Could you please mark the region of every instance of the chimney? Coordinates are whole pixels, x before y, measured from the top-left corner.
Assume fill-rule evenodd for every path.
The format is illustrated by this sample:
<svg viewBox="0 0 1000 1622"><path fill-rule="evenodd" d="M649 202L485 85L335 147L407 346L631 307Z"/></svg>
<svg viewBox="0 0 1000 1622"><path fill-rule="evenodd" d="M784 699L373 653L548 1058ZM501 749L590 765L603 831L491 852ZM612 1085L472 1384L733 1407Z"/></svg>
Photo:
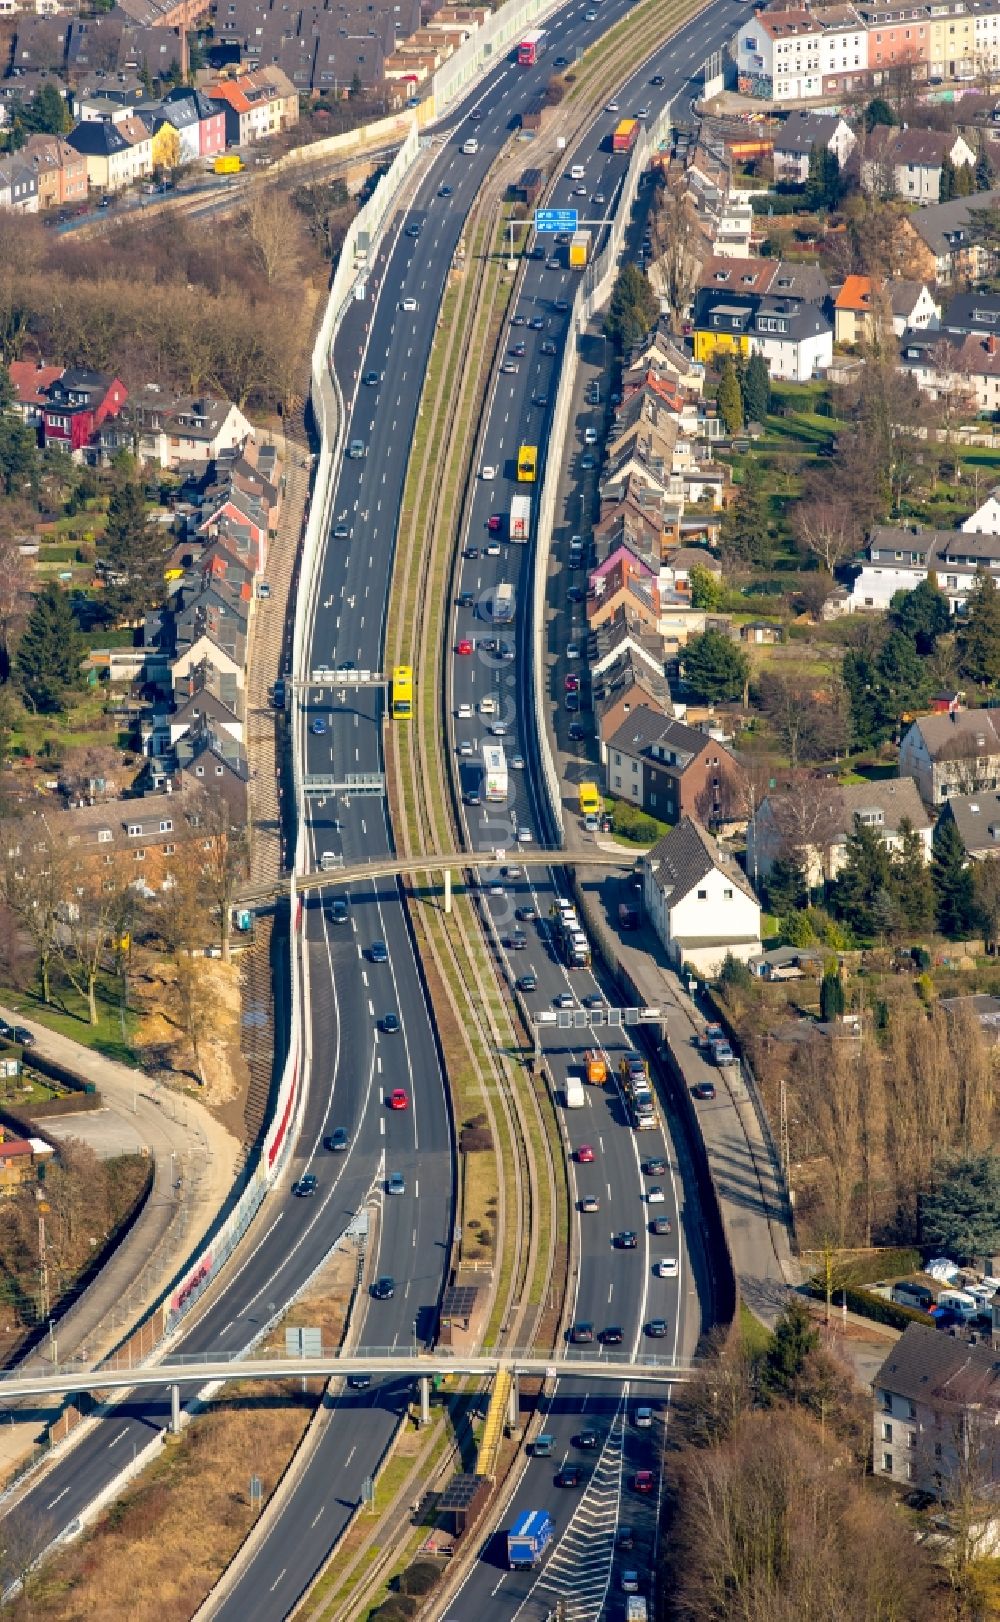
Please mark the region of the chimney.
<svg viewBox="0 0 1000 1622"><path fill-rule="evenodd" d="M997 342L996 338L993 334L989 334L986 339L985 343L986 353L991 356L997 354Z"/></svg>

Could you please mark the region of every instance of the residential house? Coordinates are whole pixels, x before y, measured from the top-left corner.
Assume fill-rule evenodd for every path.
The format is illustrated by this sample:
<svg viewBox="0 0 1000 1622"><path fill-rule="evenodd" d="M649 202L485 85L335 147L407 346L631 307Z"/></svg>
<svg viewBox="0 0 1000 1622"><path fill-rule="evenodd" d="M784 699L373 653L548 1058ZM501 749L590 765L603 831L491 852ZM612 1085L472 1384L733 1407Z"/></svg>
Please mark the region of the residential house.
<svg viewBox="0 0 1000 1622"><path fill-rule="evenodd" d="M240 446L253 432L252 425L234 403L205 396L191 398L164 393L159 386L150 384L138 389L115 419L104 424L99 433L101 458L109 463L121 449L127 449L142 461L173 469L183 464L213 462L223 451Z"/></svg>
<svg viewBox="0 0 1000 1622"><path fill-rule="evenodd" d="M606 756L608 792L619 798L626 799L660 821L675 822L683 815L693 816L705 824L731 820L739 814L740 769L731 753L717 740L647 706L637 707L608 740Z"/></svg>
<svg viewBox="0 0 1000 1622"><path fill-rule="evenodd" d="M0 158L0 207L20 213L30 214L39 212L39 188L38 177L34 167L18 153L12 156Z"/></svg>
<svg viewBox="0 0 1000 1622"><path fill-rule="evenodd" d="M254 493L231 487L219 499L204 504L198 532L208 537L228 536L242 556L247 556L255 575L261 573L265 566L269 540L268 510L263 501Z"/></svg>
<svg viewBox="0 0 1000 1622"><path fill-rule="evenodd" d="M153 798L133 799L101 804L79 804L66 809L47 808L17 821L18 849L31 844L35 829L40 840L55 841L81 870L97 881L109 867L120 874L134 869L136 883L146 890L156 890L164 884L175 860L182 860L191 832L192 796L176 789Z"/></svg>
<svg viewBox="0 0 1000 1622"><path fill-rule="evenodd" d="M69 368L48 386L46 403L42 411L42 437L44 447L58 449L81 459L91 445L96 431L107 418L116 415L122 408L128 396L126 386L119 378L84 368Z"/></svg>
<svg viewBox="0 0 1000 1622"><path fill-rule="evenodd" d="M789 114L774 135L773 164L775 180L802 184L808 179L810 158L814 150L831 152L843 168L858 142L848 122L838 114L828 114L811 111L796 111ZM858 21L855 13L855 28Z"/></svg>
<svg viewBox="0 0 1000 1622"><path fill-rule="evenodd" d="M225 151L226 141L226 121L225 108L202 91L189 86L177 86L162 99L161 107L176 129L180 142L182 162L190 162L213 157Z"/></svg>
<svg viewBox="0 0 1000 1622"><path fill-rule="evenodd" d="M760 905L745 875L698 822L685 815L651 850L642 863L645 911L676 969L690 964L698 973L714 978L729 953L743 962L761 952Z"/></svg>
<svg viewBox="0 0 1000 1622"><path fill-rule="evenodd" d="M953 613L962 611L978 573L983 570L1000 579L1000 532L971 533L964 525L956 531L938 531L911 525L903 528L878 524L869 534L867 557L847 599L848 611L886 611L896 591L909 591L933 574Z"/></svg>
<svg viewBox="0 0 1000 1622"><path fill-rule="evenodd" d="M245 637L236 639L231 653L221 646L207 630L203 630L190 644L180 648L169 660L170 690L176 690L183 679L207 660L223 675L233 676L241 691L244 686ZM144 634L144 644L148 647L161 647L161 637L166 639L168 650L173 646L173 623L170 614L165 615L170 622L169 631L160 612L149 619Z"/></svg>
<svg viewBox="0 0 1000 1622"><path fill-rule="evenodd" d="M770 292L781 263L777 259L758 257L738 258L713 255L703 264L696 286L696 292L703 290L722 290L728 293L737 292L746 295L752 294L765 295Z"/></svg>
<svg viewBox="0 0 1000 1622"><path fill-rule="evenodd" d="M900 216L896 228L901 273L912 278L944 285L962 281L972 281L983 275L987 264L987 252L978 241L970 216L975 209L987 211L1000 207L1000 189L954 199Z"/></svg>
<svg viewBox="0 0 1000 1622"><path fill-rule="evenodd" d="M1000 411L1000 338L992 334L986 337L970 335L963 339L946 333L904 334L900 356L902 368L912 375L920 388L933 400L949 400L957 410L991 412Z"/></svg>
<svg viewBox="0 0 1000 1622"><path fill-rule="evenodd" d="M102 121L86 121L78 124L66 138L69 145L86 160L88 186L104 193L116 193L122 191L137 178L136 167L143 154L134 150L133 145L115 123Z"/></svg>
<svg viewBox="0 0 1000 1622"><path fill-rule="evenodd" d="M44 409L49 404L48 391L52 384L62 377L64 370L62 366L49 366L31 361L10 361L7 369L15 395L14 404L26 424L40 430L43 424Z"/></svg>
<svg viewBox="0 0 1000 1622"><path fill-rule="evenodd" d="M980 794L958 794L951 796L941 817L951 816L957 829L968 857L974 860L990 859L1000 856L1000 793L988 790Z"/></svg>
<svg viewBox="0 0 1000 1622"><path fill-rule="evenodd" d="M620 608L625 608L635 615L639 622L656 629L660 606L657 583L652 571L625 548L621 547L595 573L592 595L588 594L586 609L588 629L594 631L613 618Z"/></svg>
<svg viewBox="0 0 1000 1622"><path fill-rule="evenodd" d="M794 101L818 97L823 93L819 43L823 30L807 6L760 11L740 27L737 38L737 86L739 93L777 102Z"/></svg>
<svg viewBox="0 0 1000 1622"><path fill-rule="evenodd" d="M0 1127L0 1194L11 1197L22 1188L37 1182L39 1176L31 1140L7 1136L7 1128Z"/></svg>
<svg viewBox="0 0 1000 1622"><path fill-rule="evenodd" d="M244 740L244 715L243 694L234 676L220 672L207 658L177 681L174 691L174 709L169 718L169 743L172 748L185 733L206 723L217 733L224 733L238 743Z"/></svg>
<svg viewBox="0 0 1000 1622"><path fill-rule="evenodd" d="M834 301L835 341L839 344L856 344L869 337L874 319L879 288L868 276L852 274L847 276Z"/></svg>
<svg viewBox="0 0 1000 1622"><path fill-rule="evenodd" d="M942 315L940 325L942 332L950 336L961 338L972 335L984 338L991 335L1000 334L1000 295L973 291L960 291L953 295Z"/></svg>
<svg viewBox="0 0 1000 1622"><path fill-rule="evenodd" d="M747 828L747 869L755 881L766 879L775 862L794 853L801 860L810 889L837 878L845 863L847 842L857 822L876 831L889 852L900 849L903 824L907 824L920 835L925 861L930 861L933 826L912 777L902 777L848 785L818 782L777 788L766 796L754 813Z"/></svg>
<svg viewBox="0 0 1000 1622"><path fill-rule="evenodd" d="M760 299L749 327L750 350L761 354L767 362L772 378L797 382L807 382L832 363L834 337L832 325L816 305L775 297Z"/></svg>
<svg viewBox="0 0 1000 1622"><path fill-rule="evenodd" d="M974 534L1000 536L1000 486L996 486L986 497L976 510L959 526L961 530Z"/></svg>
<svg viewBox="0 0 1000 1622"><path fill-rule="evenodd" d="M891 279L886 289L892 316L893 331L897 337L902 337L907 331L924 331L938 328L941 323L941 310L926 284L905 279Z"/></svg>
<svg viewBox="0 0 1000 1622"><path fill-rule="evenodd" d="M819 64L823 97L831 97L854 94L863 90L868 82L868 33L859 8L850 3L838 3L813 6L813 15L820 24L822 30L819 41ZM841 155L842 147L834 147L842 166L846 159Z"/></svg>
<svg viewBox="0 0 1000 1622"><path fill-rule="evenodd" d="M717 558L704 547L682 546L669 550L665 556L659 572L659 585L661 590L683 595L691 595L691 571L696 568L705 570L720 581L723 567Z"/></svg>
<svg viewBox="0 0 1000 1622"><path fill-rule="evenodd" d="M175 782L193 787L219 791L229 806L234 825L242 825L247 821L249 772L245 747L225 730L203 715L177 740L174 750L176 765Z"/></svg>
<svg viewBox="0 0 1000 1622"><path fill-rule="evenodd" d="M298 91L280 67L268 65L211 84L206 88L209 98L224 105L227 144L243 146L293 127L298 123L299 113Z"/></svg>
<svg viewBox="0 0 1000 1622"><path fill-rule="evenodd" d="M669 683L664 673L662 655L657 663L650 648L639 649L632 645L618 651L616 656L593 681L592 690L602 762L607 765L607 743L629 715L641 707L655 710L665 717L674 713Z"/></svg>
<svg viewBox="0 0 1000 1622"><path fill-rule="evenodd" d="M994 1349L986 1344L971 1344L967 1338L949 1336L934 1327L911 1322L887 1354L873 1381L873 1473L904 1488L949 1496L949 1484L967 1475L972 1459L977 1479L1000 1481L1000 1458L997 1448L997 1428L1000 1423L1000 1369Z"/></svg>
<svg viewBox="0 0 1000 1622"><path fill-rule="evenodd" d="M178 593L180 600L174 612L174 633L176 650L180 653L195 647L206 634L225 653L242 667L244 663L248 622L247 604L223 582L215 580L206 585L199 582L190 589ZM174 671L174 687L179 678Z"/></svg>
<svg viewBox="0 0 1000 1622"><path fill-rule="evenodd" d="M860 170L863 189L881 194L894 193L905 200L924 204L938 204L940 200L942 166L948 158L956 169L966 166L973 170L977 155L962 136L951 132L880 125L871 131L866 144Z"/></svg>
<svg viewBox="0 0 1000 1622"><path fill-rule="evenodd" d="M964 710L955 707L948 713L920 717L911 724L900 742L898 766L900 777L914 778L925 804L940 807L955 795L966 795L1000 789L1000 711L984 709Z"/></svg>
<svg viewBox="0 0 1000 1622"><path fill-rule="evenodd" d="M29 137L20 151L19 157L34 169L37 178L39 211L81 203L87 201L88 179L86 159L59 135L36 134Z"/></svg>

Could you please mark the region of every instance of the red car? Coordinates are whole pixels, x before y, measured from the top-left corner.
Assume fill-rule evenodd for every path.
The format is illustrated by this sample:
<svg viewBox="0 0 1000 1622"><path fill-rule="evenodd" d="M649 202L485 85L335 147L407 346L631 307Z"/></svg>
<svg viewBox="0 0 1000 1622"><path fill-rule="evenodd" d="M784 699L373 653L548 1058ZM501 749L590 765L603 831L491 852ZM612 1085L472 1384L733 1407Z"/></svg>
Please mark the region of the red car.
<svg viewBox="0 0 1000 1622"><path fill-rule="evenodd" d="M488 530L493 533L499 532L502 525L502 515L494 514L488 518Z"/></svg>
<svg viewBox="0 0 1000 1622"><path fill-rule="evenodd" d="M463 639L458 642L457 651L458 655L471 655L473 651L472 642L468 639Z"/></svg>
<svg viewBox="0 0 1000 1622"><path fill-rule="evenodd" d="M389 1106L393 1111L406 1110L408 1107L409 1101L407 1093L404 1089L398 1088L392 1091L389 1100Z"/></svg>
<svg viewBox="0 0 1000 1622"><path fill-rule="evenodd" d="M580 682L579 678L573 675L568 675L565 679L565 690L569 693L575 693L579 691L580 686Z"/></svg>
<svg viewBox="0 0 1000 1622"><path fill-rule="evenodd" d="M594 1149L589 1145L585 1144L580 1146L577 1152L577 1157L578 1163L583 1164L593 1163L595 1159Z"/></svg>
<svg viewBox="0 0 1000 1622"><path fill-rule="evenodd" d="M653 1472L649 1470L638 1470L633 1479L634 1490L639 1493L648 1494L653 1492L655 1485L655 1480Z"/></svg>

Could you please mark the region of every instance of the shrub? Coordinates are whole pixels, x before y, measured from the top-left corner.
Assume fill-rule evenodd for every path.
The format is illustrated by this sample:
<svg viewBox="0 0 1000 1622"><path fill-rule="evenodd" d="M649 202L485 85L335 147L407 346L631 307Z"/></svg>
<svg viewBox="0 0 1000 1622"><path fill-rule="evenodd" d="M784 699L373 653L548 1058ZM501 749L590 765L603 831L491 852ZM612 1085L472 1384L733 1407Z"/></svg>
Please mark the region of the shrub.
<svg viewBox="0 0 1000 1622"><path fill-rule="evenodd" d="M845 1288L838 1284L834 1287L833 1298L837 1306L845 1296L848 1309L872 1320L904 1331L911 1322L921 1323L925 1326L932 1327L932 1321L925 1312L903 1306L849 1285ZM806 1287L808 1293L818 1299L825 1299L825 1289L812 1279Z"/></svg>
<svg viewBox="0 0 1000 1622"><path fill-rule="evenodd" d="M423 1596L431 1592L438 1582L442 1573L442 1567L427 1559L415 1561L402 1572L399 1579L399 1588L404 1595Z"/></svg>
<svg viewBox="0 0 1000 1622"><path fill-rule="evenodd" d="M372 1613L373 1622L408 1622L417 1614L419 1607L416 1599L407 1594L398 1593L392 1595Z"/></svg>
<svg viewBox="0 0 1000 1622"><path fill-rule="evenodd" d="M460 1138L460 1153L467 1154L489 1152L493 1146L492 1135L488 1127L463 1129Z"/></svg>

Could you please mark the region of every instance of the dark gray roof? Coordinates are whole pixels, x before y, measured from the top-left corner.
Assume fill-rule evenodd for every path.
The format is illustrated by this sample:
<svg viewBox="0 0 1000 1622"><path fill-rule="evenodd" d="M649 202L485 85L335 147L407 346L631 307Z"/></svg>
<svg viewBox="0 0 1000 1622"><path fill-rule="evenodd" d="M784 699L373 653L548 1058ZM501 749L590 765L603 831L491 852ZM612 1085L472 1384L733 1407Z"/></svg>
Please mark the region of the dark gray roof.
<svg viewBox="0 0 1000 1622"><path fill-rule="evenodd" d="M932 761L965 758L977 753L981 756L1000 755L1000 711L980 709L935 714L918 718L912 725L920 734Z"/></svg>
<svg viewBox="0 0 1000 1622"><path fill-rule="evenodd" d="M974 1346L929 1327L911 1323L886 1358L875 1377L874 1384L882 1389L917 1402L952 1411L974 1403L991 1410L1000 1409L1000 1363L991 1349L981 1345Z"/></svg>
<svg viewBox="0 0 1000 1622"><path fill-rule="evenodd" d="M774 153L784 153L809 154L814 146L827 147L843 120L836 114L824 114L806 111L793 111L774 134Z"/></svg>
<svg viewBox="0 0 1000 1622"><path fill-rule="evenodd" d="M616 704L621 696L636 686L654 703L662 703L665 714L671 705L670 685L666 676L654 673L640 655L631 648L626 648L608 669L600 674L600 684L594 688L594 699L598 714L602 716Z"/></svg>
<svg viewBox="0 0 1000 1622"><path fill-rule="evenodd" d="M1000 189L974 194L918 209L906 218L937 258L970 247L971 237L969 226L970 215L973 210L990 210L1000 206Z"/></svg>
<svg viewBox="0 0 1000 1622"><path fill-rule="evenodd" d="M833 330L831 324L816 304L799 299L792 300L786 297L774 297L769 295L761 299L750 324L750 331L764 340L783 339L794 342ZM771 320L780 319L787 323L781 333L767 329L762 324L765 319Z"/></svg>
<svg viewBox="0 0 1000 1622"><path fill-rule="evenodd" d="M126 150L129 144L116 126L110 123L87 121L76 126L66 137L67 141L77 151L86 156L107 156Z"/></svg>
<svg viewBox="0 0 1000 1622"><path fill-rule="evenodd" d="M663 715L646 706L637 706L608 741L608 746L635 757L659 743L689 757L696 755L708 741L707 735L689 727L677 720Z"/></svg>
<svg viewBox="0 0 1000 1622"><path fill-rule="evenodd" d="M1000 296L993 294L984 294L969 292L960 292L951 299L941 318L941 330L962 335L973 333L988 334L1000 331Z"/></svg>
<svg viewBox="0 0 1000 1622"><path fill-rule="evenodd" d="M756 900L752 887L740 869L720 851L718 844L704 828L690 817L686 816L653 846L647 858L654 881L674 905L684 897L716 867L752 900Z"/></svg>
<svg viewBox="0 0 1000 1622"><path fill-rule="evenodd" d="M985 851L1000 853L1000 793L986 791L982 793L953 796L949 797L948 806L966 850L971 854Z"/></svg>

